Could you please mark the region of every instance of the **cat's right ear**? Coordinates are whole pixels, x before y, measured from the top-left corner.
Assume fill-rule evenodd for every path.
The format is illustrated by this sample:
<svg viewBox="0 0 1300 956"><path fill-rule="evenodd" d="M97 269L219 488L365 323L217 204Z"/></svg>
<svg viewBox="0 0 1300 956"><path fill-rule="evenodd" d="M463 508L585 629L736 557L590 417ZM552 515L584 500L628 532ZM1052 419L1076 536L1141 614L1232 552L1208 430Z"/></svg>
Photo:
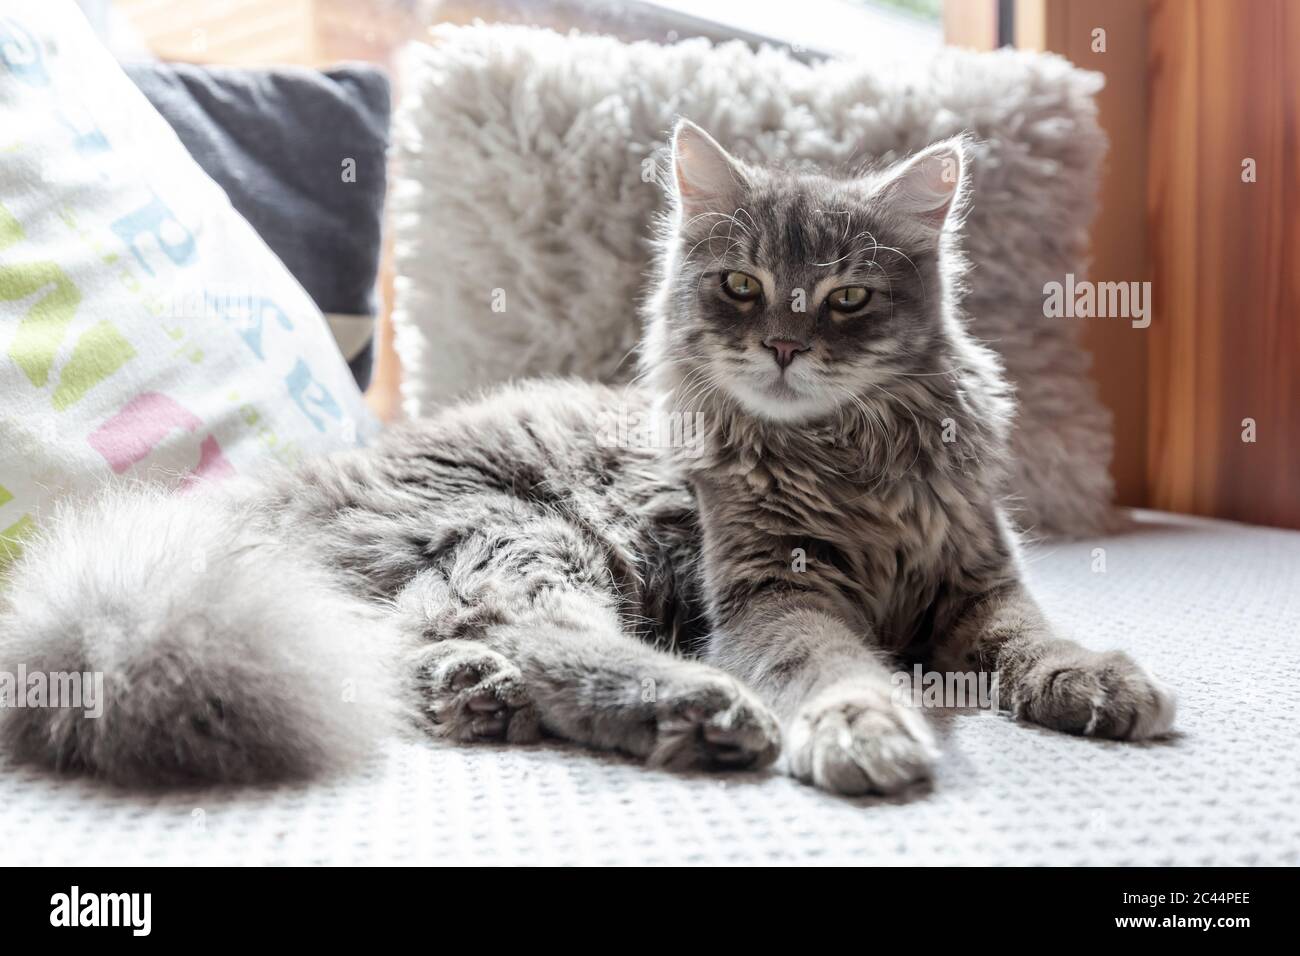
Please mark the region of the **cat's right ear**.
<svg viewBox="0 0 1300 956"><path fill-rule="evenodd" d="M739 162L700 127L686 119L680 119L675 128L672 140L673 179L675 196L685 222L697 216L713 213L730 216L740 204L740 194L746 181Z"/></svg>
<svg viewBox="0 0 1300 956"><path fill-rule="evenodd" d="M936 240L955 211L959 213L966 199L970 146L965 136L958 136L934 144L886 171L876 188L879 197L922 229L927 236Z"/></svg>

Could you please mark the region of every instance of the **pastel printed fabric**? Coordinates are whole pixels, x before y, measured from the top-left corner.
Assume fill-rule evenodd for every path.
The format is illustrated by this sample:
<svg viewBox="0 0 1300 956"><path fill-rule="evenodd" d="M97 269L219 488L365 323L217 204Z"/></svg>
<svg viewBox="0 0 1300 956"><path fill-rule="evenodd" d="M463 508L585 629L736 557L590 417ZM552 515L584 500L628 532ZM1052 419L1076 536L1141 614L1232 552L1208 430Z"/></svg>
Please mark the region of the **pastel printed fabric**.
<svg viewBox="0 0 1300 956"><path fill-rule="evenodd" d="M111 58L70 0L0 1L0 568L13 556L52 498L93 487L112 475L172 482L185 490L201 479L221 480L269 461L291 463L301 456L361 444L376 428L317 308Z"/></svg>

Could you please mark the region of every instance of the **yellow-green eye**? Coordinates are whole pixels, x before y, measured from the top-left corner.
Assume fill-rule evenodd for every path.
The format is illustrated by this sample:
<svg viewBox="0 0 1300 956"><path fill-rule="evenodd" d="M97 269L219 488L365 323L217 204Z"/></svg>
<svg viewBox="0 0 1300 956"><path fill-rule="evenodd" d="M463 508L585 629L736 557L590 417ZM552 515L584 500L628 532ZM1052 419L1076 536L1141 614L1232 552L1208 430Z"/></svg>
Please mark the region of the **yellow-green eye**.
<svg viewBox="0 0 1300 956"><path fill-rule="evenodd" d="M738 271L731 271L724 274L723 279L723 289L730 297L742 301L752 301L760 295L762 290L760 282L754 276Z"/></svg>
<svg viewBox="0 0 1300 956"><path fill-rule="evenodd" d="M828 298L828 302L831 309L837 312L846 313L854 312L864 307L871 297L871 290L861 286L839 288L831 292Z"/></svg>

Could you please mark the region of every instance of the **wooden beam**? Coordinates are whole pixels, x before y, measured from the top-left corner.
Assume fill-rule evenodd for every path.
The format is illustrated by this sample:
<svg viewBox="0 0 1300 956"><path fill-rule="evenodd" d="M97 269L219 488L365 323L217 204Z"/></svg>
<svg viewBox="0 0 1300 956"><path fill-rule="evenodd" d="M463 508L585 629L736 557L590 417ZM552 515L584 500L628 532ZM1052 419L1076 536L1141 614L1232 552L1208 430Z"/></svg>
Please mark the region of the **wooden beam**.
<svg viewBox="0 0 1300 956"><path fill-rule="evenodd" d="M943 28L944 42L950 45L965 47L977 50L992 50L998 46L998 0L946 0L943 5Z"/></svg>

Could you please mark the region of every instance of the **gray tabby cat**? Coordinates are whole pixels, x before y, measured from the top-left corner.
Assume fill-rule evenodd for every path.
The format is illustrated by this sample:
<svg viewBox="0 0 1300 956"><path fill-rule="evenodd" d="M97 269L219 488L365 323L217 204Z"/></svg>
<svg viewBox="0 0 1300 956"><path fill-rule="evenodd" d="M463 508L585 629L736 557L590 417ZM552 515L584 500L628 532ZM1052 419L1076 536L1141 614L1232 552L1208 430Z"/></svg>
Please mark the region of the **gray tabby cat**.
<svg viewBox="0 0 1300 956"><path fill-rule="evenodd" d="M368 751L381 733L410 720L454 741L533 741L543 733L670 767L763 768L779 756L794 776L838 793L893 792L927 776L939 752L923 714L893 693L890 661L916 658L939 670L998 670L1004 700L1017 717L1072 733L1138 740L1168 731L1174 698L1125 654L1092 652L1055 636L1021 582L1015 537L998 502L1012 404L994 357L965 333L956 306L962 265L955 239L966 186L966 144L947 140L883 171L848 180L764 170L737 161L700 129L683 121L674 134L670 209L661 227L656 290L647 307L643 384L620 389L577 383L525 383L387 432L375 447L187 499L142 489L110 492L91 504L62 509L13 570L0 629L0 669L104 672L107 701L98 721L66 708L0 711L2 734L19 756L127 782L259 779L316 772ZM668 450L627 437L627 423L643 413L662 426L694 422L689 439Z"/></svg>

